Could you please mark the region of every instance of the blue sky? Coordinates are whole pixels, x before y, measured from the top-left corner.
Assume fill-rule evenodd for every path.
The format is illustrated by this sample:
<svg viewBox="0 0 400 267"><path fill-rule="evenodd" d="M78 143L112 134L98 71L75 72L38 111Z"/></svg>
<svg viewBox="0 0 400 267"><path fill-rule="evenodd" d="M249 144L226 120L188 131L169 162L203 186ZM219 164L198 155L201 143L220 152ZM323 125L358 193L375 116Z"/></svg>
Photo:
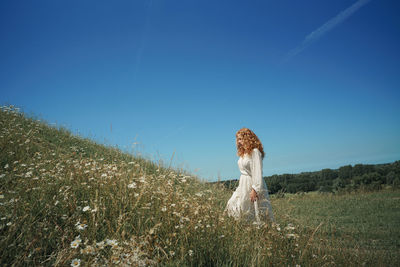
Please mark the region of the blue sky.
<svg viewBox="0 0 400 267"><path fill-rule="evenodd" d="M172 166L188 170L206 180L239 178L234 133L244 126L250 128L259 136L265 147L264 175L310 171L359 163L382 163L400 160L400 31L399 2L386 0L288 1L205 1L181 0L111 1L21 1L0 1L0 104L11 104L21 107L23 111L101 143L116 145L124 150L141 154L154 161L162 161L168 165L173 154Z"/></svg>

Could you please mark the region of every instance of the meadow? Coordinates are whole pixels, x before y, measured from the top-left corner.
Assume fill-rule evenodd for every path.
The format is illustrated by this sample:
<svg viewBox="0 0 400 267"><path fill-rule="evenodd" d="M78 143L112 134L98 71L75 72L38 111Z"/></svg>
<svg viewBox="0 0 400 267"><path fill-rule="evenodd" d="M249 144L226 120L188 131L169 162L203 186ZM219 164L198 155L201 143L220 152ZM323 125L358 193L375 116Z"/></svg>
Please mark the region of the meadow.
<svg viewBox="0 0 400 267"><path fill-rule="evenodd" d="M44 122L24 115L16 108L8 106L0 108L0 265L5 266L241 266L400 266L400 233L398 225L400 221L400 191L388 189L376 192L357 192L338 195L317 193L276 195L271 198L276 219L275 223L253 224L234 220L224 215L223 210L232 192L220 184L209 184L181 169L171 169L162 162L153 162L72 134L67 130L50 126Z"/></svg>

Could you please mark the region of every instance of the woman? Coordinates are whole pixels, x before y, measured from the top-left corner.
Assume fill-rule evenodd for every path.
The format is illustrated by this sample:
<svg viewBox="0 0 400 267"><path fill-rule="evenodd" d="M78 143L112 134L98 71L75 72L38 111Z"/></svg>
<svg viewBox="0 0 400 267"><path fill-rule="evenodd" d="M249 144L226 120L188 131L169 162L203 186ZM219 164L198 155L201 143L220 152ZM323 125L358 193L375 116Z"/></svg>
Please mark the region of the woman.
<svg viewBox="0 0 400 267"><path fill-rule="evenodd" d="M237 188L229 200L227 204L226 210L229 216L236 218L243 218L250 221L255 221L259 222L267 218L273 221L273 215L266 184L262 176L262 161L264 157L263 147L259 139L250 129L242 128L236 134L236 142L239 159L238 164L241 174L238 187Z"/></svg>

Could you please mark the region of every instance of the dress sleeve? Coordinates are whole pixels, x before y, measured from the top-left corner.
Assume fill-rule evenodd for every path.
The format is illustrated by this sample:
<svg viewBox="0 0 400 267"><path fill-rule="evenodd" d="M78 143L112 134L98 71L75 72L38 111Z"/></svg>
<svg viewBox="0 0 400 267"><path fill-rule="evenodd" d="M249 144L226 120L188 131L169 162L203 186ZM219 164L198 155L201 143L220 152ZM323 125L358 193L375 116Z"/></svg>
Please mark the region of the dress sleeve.
<svg viewBox="0 0 400 267"><path fill-rule="evenodd" d="M252 154L251 172L252 182L252 187L257 193L261 191L263 183L262 178L263 180L262 173L262 159L261 152L257 149L253 149Z"/></svg>

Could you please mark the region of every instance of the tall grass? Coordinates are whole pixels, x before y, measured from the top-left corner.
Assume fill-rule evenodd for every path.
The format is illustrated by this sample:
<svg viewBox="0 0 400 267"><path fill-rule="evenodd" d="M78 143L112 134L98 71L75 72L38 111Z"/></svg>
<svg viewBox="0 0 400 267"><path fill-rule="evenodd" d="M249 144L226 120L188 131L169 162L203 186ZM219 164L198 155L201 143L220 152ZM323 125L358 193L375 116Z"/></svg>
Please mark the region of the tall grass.
<svg viewBox="0 0 400 267"><path fill-rule="evenodd" d="M13 107L2 107L0 113L0 248L0 264L14 266L33 266L37 265L52 266L144 266L149 265L178 266L288 266L356 265L361 264L363 255L337 249L334 243L326 245L323 241L331 237L324 229L313 222L305 223L289 212L285 214L286 199L273 199L272 206L277 211L277 223L256 225L231 219L222 214L231 192L218 185L207 184L181 170L172 169L122 152L115 148L103 146L89 140L74 136L66 130L50 127L45 123L26 117ZM385 263L379 255L366 262L376 264Z"/></svg>

